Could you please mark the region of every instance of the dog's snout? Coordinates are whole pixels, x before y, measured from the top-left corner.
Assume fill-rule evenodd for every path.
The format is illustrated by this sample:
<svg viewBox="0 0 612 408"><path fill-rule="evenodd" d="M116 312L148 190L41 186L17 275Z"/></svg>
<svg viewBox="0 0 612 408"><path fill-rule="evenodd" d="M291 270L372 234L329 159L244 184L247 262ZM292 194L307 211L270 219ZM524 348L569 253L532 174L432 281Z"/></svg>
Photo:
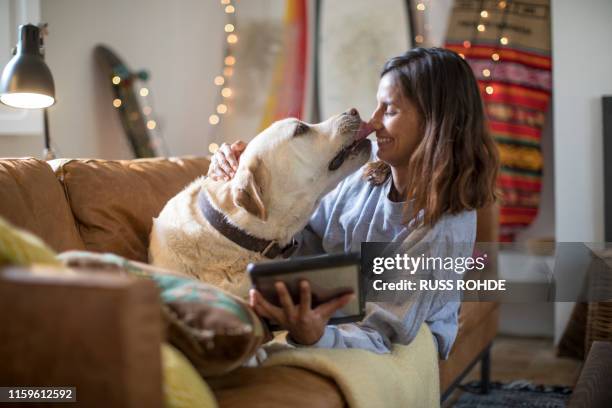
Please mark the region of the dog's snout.
<svg viewBox="0 0 612 408"><path fill-rule="evenodd" d="M358 112L357 109L353 108L352 108L348 111L344 113L347 115L356 116L360 115L359 114Z"/></svg>

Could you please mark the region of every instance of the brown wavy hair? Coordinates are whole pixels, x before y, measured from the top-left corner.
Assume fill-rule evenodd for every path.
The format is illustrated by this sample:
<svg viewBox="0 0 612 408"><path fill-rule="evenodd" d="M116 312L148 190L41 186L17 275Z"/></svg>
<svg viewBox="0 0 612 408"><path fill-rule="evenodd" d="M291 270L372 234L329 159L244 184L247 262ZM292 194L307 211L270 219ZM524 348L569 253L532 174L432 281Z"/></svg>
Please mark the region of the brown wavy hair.
<svg viewBox="0 0 612 408"><path fill-rule="evenodd" d="M482 208L494 203L497 197L495 187L499 164L498 150L487 129L482 101L477 83L469 65L457 54L449 50L438 48L415 48L386 62L380 76L393 75L396 84L401 86L403 95L413 102L420 113L422 138L410 158L408 169L411 176L407 187L408 202L412 204L406 208L405 221L412 219L423 209L422 224L432 226L445 214L455 214L463 211ZM374 184L381 184L389 177L391 170L388 164L379 160L369 163L364 170L364 178Z"/></svg>

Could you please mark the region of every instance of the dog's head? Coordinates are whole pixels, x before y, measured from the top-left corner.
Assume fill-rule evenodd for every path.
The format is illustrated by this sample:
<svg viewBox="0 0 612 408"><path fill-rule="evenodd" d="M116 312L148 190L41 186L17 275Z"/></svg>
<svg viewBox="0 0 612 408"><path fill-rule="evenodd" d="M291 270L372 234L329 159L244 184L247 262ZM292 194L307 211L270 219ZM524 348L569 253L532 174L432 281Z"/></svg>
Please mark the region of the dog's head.
<svg viewBox="0 0 612 408"><path fill-rule="evenodd" d="M322 196L333 189L342 179L355 171L367 161L371 152L371 143L366 137L373 130L363 122L355 108L317 124L309 124L293 118L277 121L254 138L240 158L240 164L232 183L232 193L234 204L263 220L272 215L285 216L288 210L295 215L296 221L304 216L308 217Z"/></svg>

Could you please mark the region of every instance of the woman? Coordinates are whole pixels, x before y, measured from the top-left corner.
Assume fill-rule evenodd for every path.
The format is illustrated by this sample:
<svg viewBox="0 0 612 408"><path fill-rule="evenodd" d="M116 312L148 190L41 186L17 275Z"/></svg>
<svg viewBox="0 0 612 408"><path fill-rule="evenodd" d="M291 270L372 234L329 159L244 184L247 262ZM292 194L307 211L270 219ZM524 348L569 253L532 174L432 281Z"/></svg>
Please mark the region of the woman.
<svg viewBox="0 0 612 408"><path fill-rule="evenodd" d="M472 255L476 226L476 209L488 206L495 201L494 188L498 165L497 149L486 130L483 108L477 83L468 64L456 54L449 50L416 48L390 60L384 65L377 93L377 106L369 123L375 129L378 149L374 149L378 160L369 163L360 171L350 176L324 198L302 234L300 253L358 251L362 241L398 242L415 255L467 257ZM428 324L434 337L441 358L446 358L456 337L459 302L449 302L440 292L424 292L416 299L396 299L391 302L369 302L366 306L366 316L362 322L335 326L327 325L330 316L350 300L345 296L313 309L310 305L310 290L307 282L302 282L300 304L294 305L284 285L276 284L283 308L269 304L257 291L251 291L251 303L258 314L275 320L289 332L288 340L296 345L343 348L357 347L380 353L389 352L392 343L408 344L416 335L422 323ZM215 156L208 176L229 179L238 165L236 161L244 148L244 143L235 143L231 147L226 145ZM441 271L431 270L431 274L438 279L458 279Z"/></svg>

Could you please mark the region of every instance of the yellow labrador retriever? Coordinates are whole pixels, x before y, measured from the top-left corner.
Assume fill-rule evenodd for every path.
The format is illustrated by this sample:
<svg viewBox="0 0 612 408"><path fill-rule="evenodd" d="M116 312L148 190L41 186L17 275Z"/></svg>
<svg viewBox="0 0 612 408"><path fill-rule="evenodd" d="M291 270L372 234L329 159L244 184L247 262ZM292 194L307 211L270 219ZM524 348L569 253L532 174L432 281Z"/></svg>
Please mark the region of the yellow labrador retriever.
<svg viewBox="0 0 612 408"><path fill-rule="evenodd" d="M153 223L148 260L154 265L174 270L215 285L241 296L245 296L248 288L245 270L247 264L277 257L287 253L293 247L292 237L304 228L322 197L331 190L344 178L356 170L368 160L371 150L370 142L366 137L372 130L360 117L355 108L317 124L308 124L292 118L275 122L252 140L242 154L235 176L229 181L217 181L204 177L198 178L168 202Z"/></svg>

